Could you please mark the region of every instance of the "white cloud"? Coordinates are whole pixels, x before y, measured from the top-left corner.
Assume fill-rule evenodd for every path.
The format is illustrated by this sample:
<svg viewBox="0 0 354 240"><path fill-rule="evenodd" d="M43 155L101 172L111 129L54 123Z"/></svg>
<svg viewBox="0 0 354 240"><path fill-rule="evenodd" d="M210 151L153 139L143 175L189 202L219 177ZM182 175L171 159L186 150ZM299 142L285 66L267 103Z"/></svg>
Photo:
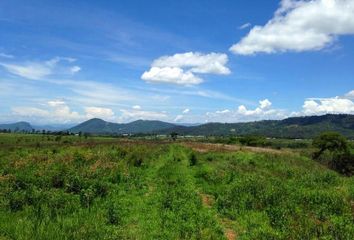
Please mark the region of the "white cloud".
<svg viewBox="0 0 354 240"><path fill-rule="evenodd" d="M174 122L178 122L182 120L184 117L184 115L177 115L174 120Z"/></svg>
<svg viewBox="0 0 354 240"><path fill-rule="evenodd" d="M243 38L240 42L232 46L230 49L234 54L249 55L261 52L266 53L270 53L290 51L298 52L302 51L319 50L324 48L335 41L337 36L350 34L354 34L354 0L314 0L312 1L282 0L280 7L276 12L273 18L264 26L256 26L252 28L247 36Z"/></svg>
<svg viewBox="0 0 354 240"><path fill-rule="evenodd" d="M15 107L13 108L12 109L12 113L15 115L25 117L47 117L49 116L49 112L45 110L39 108L31 107Z"/></svg>
<svg viewBox="0 0 354 240"><path fill-rule="evenodd" d="M119 121L124 122L142 119L143 120L165 120L169 117L168 116L165 112L147 111L139 109L128 109L130 110L125 109L121 109L121 115L118 119Z"/></svg>
<svg viewBox="0 0 354 240"><path fill-rule="evenodd" d="M191 109L187 108L183 110L182 113L182 114L177 115L174 120L174 122L180 122L180 121L185 119L185 116L191 111L189 110Z"/></svg>
<svg viewBox="0 0 354 240"><path fill-rule="evenodd" d="M157 59L152 63L152 66L161 68L166 67L190 68L191 72L198 73L221 74L229 74L230 70L225 66L228 62L228 58L226 54L216 53L204 54L196 52L197 53L190 52L178 54L171 56L164 56Z"/></svg>
<svg viewBox="0 0 354 240"><path fill-rule="evenodd" d="M334 98L312 99L308 99L304 101L302 114L307 115L321 115L329 113L336 114L340 113L353 114L354 112L354 102L349 99L334 97Z"/></svg>
<svg viewBox="0 0 354 240"><path fill-rule="evenodd" d="M260 107L262 109L268 109L272 104L268 99L264 99L264 100L259 101Z"/></svg>
<svg viewBox="0 0 354 240"><path fill-rule="evenodd" d="M141 77L144 81L153 82L170 83L184 85L196 85L201 83L204 81L199 77L194 74L212 74L225 75L230 74L230 70L226 66L228 59L227 54L216 53L204 54L196 52L188 52L186 53L176 54L172 56L164 56L154 60L149 71L145 71Z"/></svg>
<svg viewBox="0 0 354 240"><path fill-rule="evenodd" d="M78 66L74 66L69 68L65 67L59 66L59 61L66 61L71 63L77 60L73 58L69 58L55 57L55 58L42 62L36 62L30 61L32 62L18 63L8 63L0 62L0 66L4 67L7 71L14 75L22 77L33 80L39 80L47 77L54 74L59 74L76 73L82 69Z"/></svg>
<svg viewBox="0 0 354 240"><path fill-rule="evenodd" d="M216 114L227 114L231 112L229 109L224 109L226 110L220 110L216 111Z"/></svg>
<svg viewBox="0 0 354 240"><path fill-rule="evenodd" d="M352 99L354 99L354 90L353 90L349 92L345 95L345 98Z"/></svg>
<svg viewBox="0 0 354 240"><path fill-rule="evenodd" d="M248 109L245 105L240 105L237 109L233 110L228 109L211 112L206 113L207 122L240 122L260 120L275 119L282 119L288 116L287 115L286 111L279 109L272 109L271 106L272 103L267 99L259 101L259 106L254 109Z"/></svg>
<svg viewBox="0 0 354 240"><path fill-rule="evenodd" d="M73 74L78 72L81 71L81 67L77 66L74 66L70 68L70 72Z"/></svg>
<svg viewBox="0 0 354 240"><path fill-rule="evenodd" d="M10 58L8 59L14 58L14 56L9 54L4 53L0 53L0 57L3 58Z"/></svg>
<svg viewBox="0 0 354 240"><path fill-rule="evenodd" d="M64 101L60 100L55 100L51 101L48 101L46 105L48 108L44 109L32 107L16 107L12 108L12 113L14 116L27 118L36 122L43 123L66 123L75 122L75 123L80 121L85 120L85 116L80 115L78 112L72 111L69 107Z"/></svg>
<svg viewBox="0 0 354 240"><path fill-rule="evenodd" d="M239 29L242 29L240 30L245 29L251 26L251 23L246 23L244 24L240 26L239 25Z"/></svg>
<svg viewBox="0 0 354 240"><path fill-rule="evenodd" d="M52 107L56 107L66 105L66 103L64 101L60 100L51 100L53 101L48 101L48 105Z"/></svg>
<svg viewBox="0 0 354 240"><path fill-rule="evenodd" d="M109 108L95 107L85 107L86 117L90 119L93 118L101 118L105 120L109 120L113 119L114 115L114 114L113 110Z"/></svg>
<svg viewBox="0 0 354 240"><path fill-rule="evenodd" d="M51 74L52 73L51 69L47 66L41 64L35 63L28 63L21 65L2 63L0 63L0 65L4 67L7 71L15 75L30 79L35 80L41 79Z"/></svg>
<svg viewBox="0 0 354 240"><path fill-rule="evenodd" d="M27 119L27 120L42 124L63 123L76 123L84 121L93 118L101 118L105 120L113 120L115 117L113 110L109 108L95 107L84 107L84 114L81 114L75 111L72 111L66 102L62 100L57 99L46 102L42 108L32 107L16 107L12 108L12 112L13 118Z"/></svg>
<svg viewBox="0 0 354 240"><path fill-rule="evenodd" d="M148 71L144 72L141 78L146 81L149 82L171 83L182 85L194 85L202 83L203 81L202 79L196 76L191 72L185 72L183 69L175 67L165 67L161 68L157 67L153 67Z"/></svg>
<svg viewBox="0 0 354 240"><path fill-rule="evenodd" d="M186 108L185 111L184 109L182 113L184 114L188 114L190 111L190 109Z"/></svg>

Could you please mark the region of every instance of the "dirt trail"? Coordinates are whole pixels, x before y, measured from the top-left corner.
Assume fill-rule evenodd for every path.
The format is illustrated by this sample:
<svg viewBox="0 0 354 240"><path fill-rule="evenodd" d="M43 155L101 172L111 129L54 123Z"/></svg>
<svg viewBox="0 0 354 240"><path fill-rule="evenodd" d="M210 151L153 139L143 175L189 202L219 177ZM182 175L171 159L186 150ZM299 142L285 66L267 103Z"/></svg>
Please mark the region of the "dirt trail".
<svg viewBox="0 0 354 240"><path fill-rule="evenodd" d="M196 151L201 152L205 152L214 151L218 152L222 151L223 152L244 151L249 151L259 153L265 153L282 154L287 152L285 151L268 148L256 147L241 146L235 145L222 144L212 143L191 142L182 142L184 143L180 143L184 146L189 147Z"/></svg>
<svg viewBox="0 0 354 240"><path fill-rule="evenodd" d="M230 227L230 220L226 219L222 219L218 216L216 216L217 219L223 227L225 236L228 240L235 240L237 239L237 235L235 231ZM202 202L203 206L207 208L212 208L213 203L214 205L214 200L213 196L206 194L202 193L198 194L200 195Z"/></svg>
<svg viewBox="0 0 354 240"><path fill-rule="evenodd" d="M231 229L226 229L225 232L226 238L229 240L236 240L236 233Z"/></svg>

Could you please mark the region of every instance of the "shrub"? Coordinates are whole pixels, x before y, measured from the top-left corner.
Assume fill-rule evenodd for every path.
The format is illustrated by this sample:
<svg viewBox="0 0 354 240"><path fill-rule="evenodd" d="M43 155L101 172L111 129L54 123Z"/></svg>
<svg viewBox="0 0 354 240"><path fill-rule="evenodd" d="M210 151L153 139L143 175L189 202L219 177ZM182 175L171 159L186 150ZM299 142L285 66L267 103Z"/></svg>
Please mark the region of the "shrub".
<svg viewBox="0 0 354 240"><path fill-rule="evenodd" d="M95 197L95 193L93 189L91 188L87 188L89 189L85 189L80 192L80 202L82 206L83 207L90 208L93 202Z"/></svg>
<svg viewBox="0 0 354 240"><path fill-rule="evenodd" d="M65 173L62 171L55 173L52 177L51 179L52 187L57 188L63 188L65 185Z"/></svg>
<svg viewBox="0 0 354 240"><path fill-rule="evenodd" d="M191 153L189 158L190 166L195 166L197 163L197 158L195 154L196 153Z"/></svg>
<svg viewBox="0 0 354 240"><path fill-rule="evenodd" d="M313 140L313 146L318 149L313 155L314 160L319 160L327 164L331 168L340 173L347 175L352 175L354 172L354 156L350 152L348 145L347 139L338 133L334 132L325 132L320 135Z"/></svg>
<svg viewBox="0 0 354 240"><path fill-rule="evenodd" d="M9 200L8 205L9 203L9 209L14 212L22 210L24 205L26 204L25 193L21 191L16 191L9 194Z"/></svg>
<svg viewBox="0 0 354 240"><path fill-rule="evenodd" d="M112 203L110 203L107 210L107 221L109 224L116 225L121 224L122 220L121 212L119 208L116 204Z"/></svg>
<svg viewBox="0 0 354 240"><path fill-rule="evenodd" d="M240 138L239 140L242 145L249 146L265 146L269 145L265 137L259 136L255 136L251 135L249 136L245 136Z"/></svg>
<svg viewBox="0 0 354 240"><path fill-rule="evenodd" d="M95 194L95 196L102 197L104 197L108 195L108 185L103 182L99 181L96 181L93 186Z"/></svg>
<svg viewBox="0 0 354 240"><path fill-rule="evenodd" d="M84 186L83 182L79 176L75 175L70 177L66 186L67 193L68 192L77 194L81 192L81 191L84 187Z"/></svg>

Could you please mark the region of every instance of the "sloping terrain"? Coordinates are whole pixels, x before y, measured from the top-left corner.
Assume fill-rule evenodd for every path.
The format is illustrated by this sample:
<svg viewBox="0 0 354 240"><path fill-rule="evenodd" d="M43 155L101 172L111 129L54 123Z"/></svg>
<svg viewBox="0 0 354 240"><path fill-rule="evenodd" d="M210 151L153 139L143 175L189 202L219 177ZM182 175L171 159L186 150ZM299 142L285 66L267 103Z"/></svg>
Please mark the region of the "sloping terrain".
<svg viewBox="0 0 354 240"><path fill-rule="evenodd" d="M335 131L340 133L349 138L354 138L354 115L348 115L342 114L340 115L328 114L321 116L312 116L288 118L283 120L272 120L241 123L209 123L197 126L190 127L180 126L175 127L175 128L162 131L163 133L176 132L179 134L190 135L261 135L269 137L286 138L312 138L320 133L324 131Z"/></svg>
<svg viewBox="0 0 354 240"><path fill-rule="evenodd" d="M175 127L176 125L169 123L158 121L138 120L130 123L122 124L107 122L101 119L94 118L84 122L68 130L71 132L76 133L80 132L84 133L99 134L127 134L146 133L150 133L160 131L171 128Z"/></svg>
<svg viewBox="0 0 354 240"><path fill-rule="evenodd" d="M16 122L18 123L4 124L0 124L0 130L11 130L12 132L16 131L17 132L25 131L29 132L33 129L29 122Z"/></svg>

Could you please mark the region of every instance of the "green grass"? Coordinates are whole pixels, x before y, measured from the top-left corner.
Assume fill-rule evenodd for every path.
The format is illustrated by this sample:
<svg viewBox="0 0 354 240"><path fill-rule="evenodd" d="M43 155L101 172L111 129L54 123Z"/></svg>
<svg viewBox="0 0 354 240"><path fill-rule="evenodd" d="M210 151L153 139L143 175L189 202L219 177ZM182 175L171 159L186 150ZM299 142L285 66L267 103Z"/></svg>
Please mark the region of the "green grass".
<svg viewBox="0 0 354 240"><path fill-rule="evenodd" d="M213 152L199 153L178 144L146 141L130 142L98 137L86 139L73 136L65 137L56 142L41 136L0 134L0 141L4 145L0 149L0 239L226 239L225 231L233 231L238 239L354 239L353 205L354 201L354 178L343 177L304 156L289 152L282 154L242 152ZM202 201L202 196L208 196L209 202ZM26 144L18 144L19 139ZM70 145L63 141L71 141Z"/></svg>

